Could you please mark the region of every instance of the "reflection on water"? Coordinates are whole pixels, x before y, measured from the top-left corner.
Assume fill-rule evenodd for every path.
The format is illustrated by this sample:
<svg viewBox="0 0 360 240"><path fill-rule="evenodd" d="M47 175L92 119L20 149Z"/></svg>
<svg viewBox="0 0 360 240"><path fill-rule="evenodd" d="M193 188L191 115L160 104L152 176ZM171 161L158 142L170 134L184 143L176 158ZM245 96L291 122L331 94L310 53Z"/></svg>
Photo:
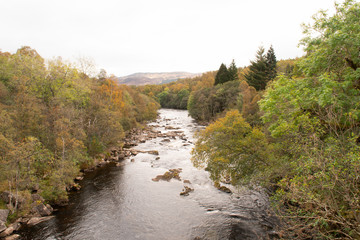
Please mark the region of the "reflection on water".
<svg viewBox="0 0 360 240"><path fill-rule="evenodd" d="M135 161L125 160L124 165L119 167L114 164L110 164L91 173L87 173L84 179L81 183L82 187L81 192L70 194L70 204L59 211L54 218L31 228L24 229L22 233L23 239L139 239L144 240L179 239L266 239L267 231L271 231L273 224L271 218L266 213L267 201L263 194L253 191L240 191L233 194L226 194L214 188L207 172L194 168L190 160L190 152L193 146L193 134L198 127L188 115L187 111L160 109L160 119L153 125L160 131L167 132L170 126L184 132L186 139L177 138L165 143L161 138L153 139L134 148L140 150L155 150L159 151L159 156L141 153L131 159ZM173 178L170 182L163 181L155 182L151 179L173 168L182 168L180 175L183 180L189 180L192 184L186 184ZM194 189L189 196L179 196L185 184Z"/></svg>

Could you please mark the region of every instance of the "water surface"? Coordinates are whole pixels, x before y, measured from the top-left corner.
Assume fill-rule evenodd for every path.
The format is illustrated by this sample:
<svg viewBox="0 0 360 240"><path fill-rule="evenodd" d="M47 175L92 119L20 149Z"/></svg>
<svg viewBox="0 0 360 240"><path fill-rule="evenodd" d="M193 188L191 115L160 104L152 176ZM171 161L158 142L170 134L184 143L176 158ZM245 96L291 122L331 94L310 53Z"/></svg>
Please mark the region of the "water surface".
<svg viewBox="0 0 360 240"><path fill-rule="evenodd" d="M143 153L125 160L121 166L110 164L86 175L81 183L82 187L81 191L70 195L70 204L56 213L55 218L26 229L21 233L24 239L129 239L152 240L221 239L266 239L273 226L272 218L267 214L268 204L266 196L256 191L244 190L239 190L231 194L224 193L215 188L206 171L194 168L190 160L194 141L193 134L199 127L188 115L187 111L165 109L161 109L158 121L150 124L156 127L160 132L176 131L168 127L184 132L185 138L181 139L177 137L165 142L163 138L152 139L133 148L140 150L158 150L159 156ZM151 179L173 168L182 168L180 175L183 180L189 180L192 184L186 184L173 178L170 182L163 181L155 182ZM195 190L188 196L179 196L185 184Z"/></svg>

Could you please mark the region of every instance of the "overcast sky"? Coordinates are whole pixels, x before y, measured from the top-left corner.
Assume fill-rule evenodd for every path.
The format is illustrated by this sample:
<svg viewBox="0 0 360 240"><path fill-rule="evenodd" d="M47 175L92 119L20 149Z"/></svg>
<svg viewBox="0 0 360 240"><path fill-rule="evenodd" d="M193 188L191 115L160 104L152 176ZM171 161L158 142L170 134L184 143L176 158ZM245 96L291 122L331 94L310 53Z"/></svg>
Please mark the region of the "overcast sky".
<svg viewBox="0 0 360 240"><path fill-rule="evenodd" d="M137 72L160 72L183 71L196 73L217 70L222 62L229 65L233 58L238 67L247 65L254 58L257 48L262 45L267 49L272 44L278 59L292 58L303 55L302 49L297 47L302 35L301 23L311 22L311 16L321 9L334 11L334 0L140 0L0 0L0 27L1 31L0 50L14 53L22 46L29 46L37 50L40 55L47 59L58 56L71 61L81 56L92 58L99 69L103 68L110 74L122 76Z"/></svg>

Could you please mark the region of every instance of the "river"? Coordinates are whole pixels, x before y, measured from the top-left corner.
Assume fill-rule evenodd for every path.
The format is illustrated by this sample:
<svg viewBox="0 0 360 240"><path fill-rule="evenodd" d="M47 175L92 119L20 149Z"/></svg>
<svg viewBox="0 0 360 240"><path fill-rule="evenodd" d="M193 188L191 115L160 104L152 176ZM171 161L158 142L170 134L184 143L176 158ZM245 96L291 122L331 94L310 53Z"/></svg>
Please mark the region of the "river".
<svg viewBox="0 0 360 240"><path fill-rule="evenodd" d="M193 167L190 159L194 140L194 132L200 128L188 115L187 111L166 109L159 109L159 119L151 124L160 132L175 131L168 128L184 132L185 138L178 138L165 141L161 138L156 138L140 144L133 148L144 151L155 150L159 152L158 156L147 153L140 153L130 159L126 159L120 166L109 164L90 173L86 174L84 179L80 183L82 187L81 191L70 194L70 205L59 210L52 219L30 228L26 228L20 233L23 239L80 239L169 240L196 240L249 239L267 239L273 230L275 218L269 214L268 200L264 194L254 190L242 189L234 189L232 194L222 192L215 188L206 171ZM170 169L182 168L180 175L182 181L175 179L168 181L151 181L158 175L163 174ZM187 196L179 196L185 185L195 190ZM191 183L184 183L183 180L189 180Z"/></svg>

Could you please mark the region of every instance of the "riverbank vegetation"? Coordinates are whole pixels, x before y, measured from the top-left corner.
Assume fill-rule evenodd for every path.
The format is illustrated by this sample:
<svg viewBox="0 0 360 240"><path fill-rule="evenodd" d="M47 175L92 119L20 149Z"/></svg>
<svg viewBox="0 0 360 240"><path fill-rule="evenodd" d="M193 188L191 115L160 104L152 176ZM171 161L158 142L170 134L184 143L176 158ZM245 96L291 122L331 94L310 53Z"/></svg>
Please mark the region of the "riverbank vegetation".
<svg viewBox="0 0 360 240"><path fill-rule="evenodd" d="M81 169L93 166L96 159L107 151L111 146L121 146L121 142L126 132L145 121L155 119L159 105L152 99L130 87L117 84L115 78L106 76L104 71L96 77L91 77L82 68L78 67L59 58L44 60L35 50L28 47L22 47L14 54L0 51L0 192L7 192L6 196L14 197L7 206L14 215L26 214L30 209L30 192L37 192L49 203L60 203L67 199L66 187L70 185Z"/></svg>
<svg viewBox="0 0 360 240"><path fill-rule="evenodd" d="M218 119L198 134L198 140L193 151L193 161L195 165L206 167L214 181L219 182L229 180L235 185L251 182L260 184L272 190L272 196L279 215L283 219L286 230L279 234L286 239L360 239L360 130L359 126L360 112L360 3L350 0L344 2L336 5L336 13L330 17L324 10L314 16L313 23L304 26L304 37L299 44L304 47L306 55L291 65L281 64L282 72L270 79L264 76L268 73L264 64L255 68L249 67L245 76L258 76L257 85L251 84L251 77L246 77L247 87L244 82L228 82L216 85L214 89L202 88L192 92L188 102L189 111L197 120L210 119ZM227 104L220 100L225 95L231 100ZM264 52L260 49L252 67ZM245 105L251 117L241 109ZM249 89L246 95L238 86L242 89Z"/></svg>

